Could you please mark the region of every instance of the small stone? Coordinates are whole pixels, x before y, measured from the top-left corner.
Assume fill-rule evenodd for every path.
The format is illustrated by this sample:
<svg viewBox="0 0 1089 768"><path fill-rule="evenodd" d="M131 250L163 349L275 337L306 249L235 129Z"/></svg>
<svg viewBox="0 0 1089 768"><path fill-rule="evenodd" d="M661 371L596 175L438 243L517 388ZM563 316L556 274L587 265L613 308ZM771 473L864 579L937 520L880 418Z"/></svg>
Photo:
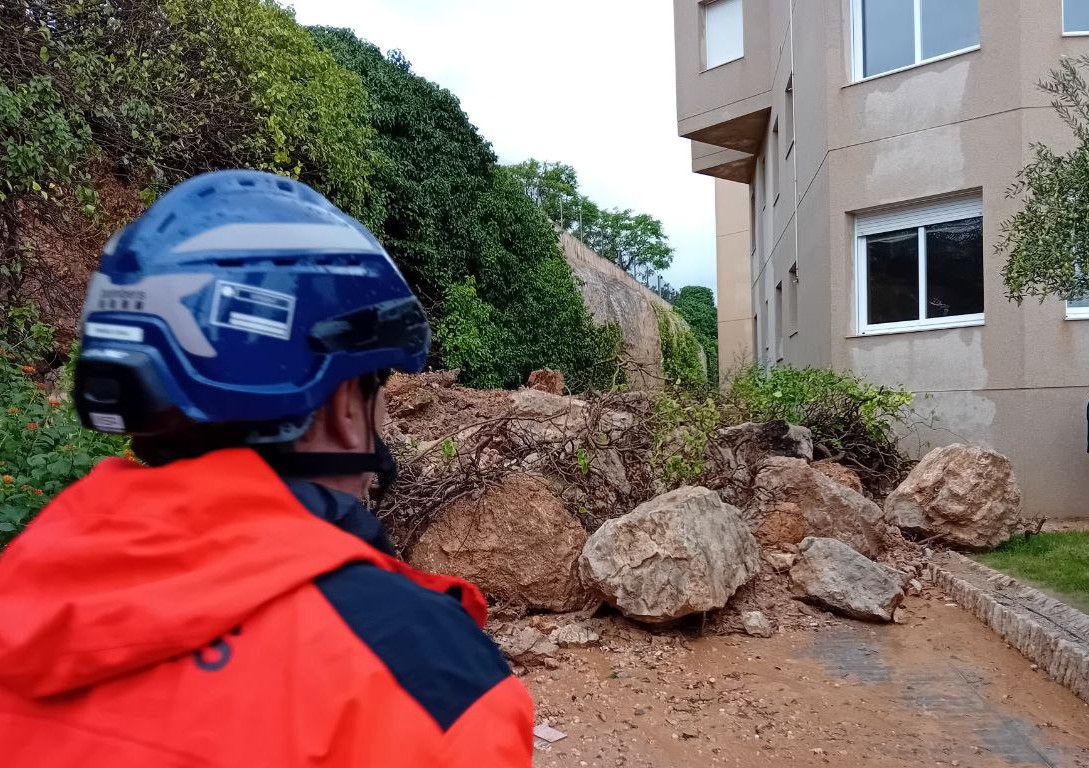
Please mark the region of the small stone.
<svg viewBox="0 0 1089 768"><path fill-rule="evenodd" d="M777 572L786 572L793 566L796 559L796 555L789 553L771 552L764 555L766 562Z"/></svg>
<svg viewBox="0 0 1089 768"><path fill-rule="evenodd" d="M742 623L747 634L756 637L767 638L773 635L774 631L768 619L762 612L756 611L748 611L741 614Z"/></svg>
<svg viewBox="0 0 1089 768"><path fill-rule="evenodd" d="M922 593L923 587L922 583L917 579L911 579L907 585L907 592L909 595L916 596Z"/></svg>
<svg viewBox="0 0 1089 768"><path fill-rule="evenodd" d="M550 633L549 640L561 647L585 647L597 643L600 639L600 634L579 623L572 623L557 628Z"/></svg>

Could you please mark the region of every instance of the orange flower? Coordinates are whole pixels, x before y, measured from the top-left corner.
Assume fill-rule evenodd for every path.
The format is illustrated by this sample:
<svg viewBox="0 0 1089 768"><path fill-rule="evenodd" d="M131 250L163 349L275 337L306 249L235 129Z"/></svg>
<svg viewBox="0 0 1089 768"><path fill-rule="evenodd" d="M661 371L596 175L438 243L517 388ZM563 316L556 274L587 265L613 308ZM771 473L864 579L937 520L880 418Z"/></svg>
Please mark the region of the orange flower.
<svg viewBox="0 0 1089 768"><path fill-rule="evenodd" d="M24 373L31 374L36 372L36 367L29 365L25 365L20 368Z"/></svg>
<svg viewBox="0 0 1089 768"><path fill-rule="evenodd" d="M39 496L44 494L42 489L34 489L34 494Z"/></svg>
<svg viewBox="0 0 1089 768"><path fill-rule="evenodd" d="M38 389L41 390L45 390L48 386L43 382L35 382L34 386Z"/></svg>
<svg viewBox="0 0 1089 768"><path fill-rule="evenodd" d="M6 474L1 477L4 484L10 485L14 483L14 478L11 474Z"/></svg>
<svg viewBox="0 0 1089 768"><path fill-rule="evenodd" d="M123 452L122 456L127 459L135 459L135 454L131 448L126 448Z"/></svg>
<svg viewBox="0 0 1089 768"><path fill-rule="evenodd" d="M48 399L48 404L51 406L56 407L61 405L61 400L56 397L52 397Z"/></svg>
<svg viewBox="0 0 1089 768"><path fill-rule="evenodd" d="M40 427L37 422L30 422L26 424L26 430L32 431L36 430Z"/></svg>

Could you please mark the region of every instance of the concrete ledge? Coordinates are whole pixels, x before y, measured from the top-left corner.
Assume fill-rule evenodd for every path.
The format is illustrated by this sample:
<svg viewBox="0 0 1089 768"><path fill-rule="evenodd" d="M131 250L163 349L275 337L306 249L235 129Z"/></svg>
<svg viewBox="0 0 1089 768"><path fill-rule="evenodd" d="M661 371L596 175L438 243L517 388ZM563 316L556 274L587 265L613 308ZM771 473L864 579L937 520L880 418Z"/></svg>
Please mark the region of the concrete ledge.
<svg viewBox="0 0 1089 768"><path fill-rule="evenodd" d="M961 607L985 623L1007 642L1036 664L1054 680L1089 702L1089 616L1009 577L957 553L945 552L935 556L928 566L928 577Z"/></svg>

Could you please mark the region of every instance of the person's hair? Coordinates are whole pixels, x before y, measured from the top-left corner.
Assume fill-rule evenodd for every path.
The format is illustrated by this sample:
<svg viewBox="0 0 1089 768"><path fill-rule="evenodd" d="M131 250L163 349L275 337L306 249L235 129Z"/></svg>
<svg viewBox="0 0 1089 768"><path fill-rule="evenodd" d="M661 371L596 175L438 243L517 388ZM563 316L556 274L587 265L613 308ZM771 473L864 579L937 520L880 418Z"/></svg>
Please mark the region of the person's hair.
<svg viewBox="0 0 1089 768"><path fill-rule="evenodd" d="M266 424L243 422L217 424L192 424L185 429L167 434L132 437L131 450L140 461L150 466L161 466L178 460L196 458L217 450L244 447L253 447L261 453L279 453L294 451L294 441L253 444L250 437L268 428ZM375 397L390 375L388 371L364 374L359 379L361 391L365 401L371 404L371 418L374 419L376 404Z"/></svg>

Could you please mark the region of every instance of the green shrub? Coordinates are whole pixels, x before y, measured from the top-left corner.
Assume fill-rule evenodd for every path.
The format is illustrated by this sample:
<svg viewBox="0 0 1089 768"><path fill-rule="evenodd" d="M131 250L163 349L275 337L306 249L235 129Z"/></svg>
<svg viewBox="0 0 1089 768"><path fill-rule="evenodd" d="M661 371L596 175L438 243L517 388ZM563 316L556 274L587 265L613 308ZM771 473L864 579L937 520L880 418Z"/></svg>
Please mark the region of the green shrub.
<svg viewBox="0 0 1089 768"><path fill-rule="evenodd" d="M83 429L71 405L60 397L49 394L33 363L54 353L52 330L47 326L33 321L34 313L22 308L9 313L4 339L0 341L0 497L0 549L27 525L35 514L62 489L84 475L100 458L122 454L128 445L126 439ZM68 391L69 366L60 381L62 391Z"/></svg>
<svg viewBox="0 0 1089 768"><path fill-rule="evenodd" d="M700 286L684 286L672 301L674 309L690 326L706 357L707 381L713 387L717 387L719 379L718 362L718 333L717 312L712 289Z"/></svg>
<svg viewBox="0 0 1089 768"><path fill-rule="evenodd" d="M478 297L475 278L470 277L447 288L443 315L435 324L435 338L445 364L451 368L461 370L461 379L476 387L495 388L503 386L506 363L499 355L511 346L497 322L495 309Z"/></svg>
<svg viewBox="0 0 1089 768"><path fill-rule="evenodd" d="M663 374L669 384L690 388L705 388L708 382L700 343L691 329L676 313L671 310L655 305L661 344L663 363Z"/></svg>
<svg viewBox="0 0 1089 768"><path fill-rule="evenodd" d="M707 448L713 434L724 422L724 414L714 396L699 397L684 389L667 389L657 397L650 423L651 451L651 465L658 482L670 489L698 482L707 470Z"/></svg>
<svg viewBox="0 0 1089 768"><path fill-rule="evenodd" d="M832 458L856 470L871 489L881 494L902 478L907 462L898 449L898 431L911 425L913 395L909 392L871 384L850 373L840 373L829 369L752 366L740 372L730 383L727 393L728 402L737 412L737 419L760 422L782 420L809 428L812 432L818 458Z"/></svg>

